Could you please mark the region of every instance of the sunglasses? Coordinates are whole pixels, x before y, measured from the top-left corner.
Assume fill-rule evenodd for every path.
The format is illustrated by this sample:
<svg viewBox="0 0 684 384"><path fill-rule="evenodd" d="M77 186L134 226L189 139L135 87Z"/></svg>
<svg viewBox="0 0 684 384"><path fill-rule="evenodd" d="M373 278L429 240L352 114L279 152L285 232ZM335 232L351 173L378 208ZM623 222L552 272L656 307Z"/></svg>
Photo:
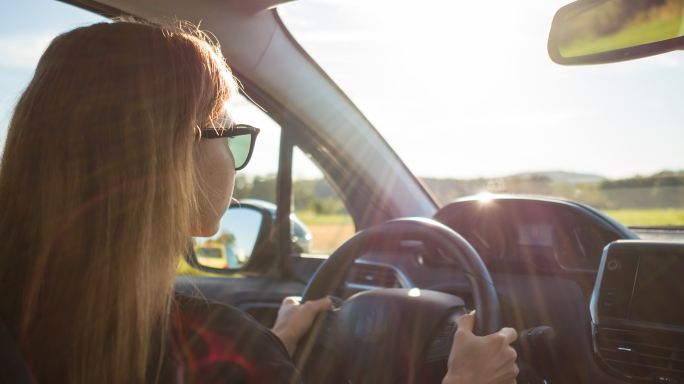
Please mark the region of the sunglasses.
<svg viewBox="0 0 684 384"><path fill-rule="evenodd" d="M245 124L238 124L227 128L205 128L201 129L201 138L213 139L224 138L227 147L233 155L235 166L235 170L241 170L247 165L252 155L256 138L261 129Z"/></svg>

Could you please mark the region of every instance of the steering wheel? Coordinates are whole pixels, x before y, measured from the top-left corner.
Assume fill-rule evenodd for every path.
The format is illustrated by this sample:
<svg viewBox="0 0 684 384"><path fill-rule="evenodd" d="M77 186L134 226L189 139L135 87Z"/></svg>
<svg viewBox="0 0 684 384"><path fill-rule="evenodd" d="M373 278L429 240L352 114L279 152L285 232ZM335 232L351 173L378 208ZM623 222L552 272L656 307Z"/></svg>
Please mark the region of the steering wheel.
<svg viewBox="0 0 684 384"><path fill-rule="evenodd" d="M387 383L440 382L445 372L453 334L456 328L455 319L466 311L464 303L458 296L427 290L389 288L361 292L348 298L335 310L319 317L307 336L301 340L294 359L306 382L349 383ZM403 240L416 240L439 249L458 266L469 279L475 308L477 312L475 333L480 335L494 332L499 329L501 317L498 299L489 271L473 247L460 235L444 225L433 220L420 218L406 218L387 222L359 232L334 251L315 273L303 293L303 301L319 299L334 294L345 280L351 264L366 251L386 247Z"/></svg>

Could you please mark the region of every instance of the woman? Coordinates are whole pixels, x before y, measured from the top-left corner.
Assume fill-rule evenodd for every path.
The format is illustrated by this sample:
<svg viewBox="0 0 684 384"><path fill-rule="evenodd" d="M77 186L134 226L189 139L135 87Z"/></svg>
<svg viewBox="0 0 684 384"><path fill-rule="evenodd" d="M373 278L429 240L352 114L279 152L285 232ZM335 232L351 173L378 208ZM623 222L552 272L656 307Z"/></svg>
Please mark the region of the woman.
<svg viewBox="0 0 684 384"><path fill-rule="evenodd" d="M288 357L317 314L331 307L328 299L300 305L288 298L282 308L272 333L232 308L173 296L175 270L191 236L212 236L231 198L235 173L234 158L223 140L202 139L202 128L213 127L222 132L227 120L225 106L235 91L235 82L218 48L197 30L187 27L162 27L122 21L79 28L57 37L43 54L33 78L17 104L9 128L0 171L0 232L4 236L0 246L0 318L17 342L36 382L106 383L165 382L289 382L298 380ZM480 339L466 332L473 317L466 315L445 383L511 382L515 370L514 353L507 345L515 338L512 329Z"/></svg>

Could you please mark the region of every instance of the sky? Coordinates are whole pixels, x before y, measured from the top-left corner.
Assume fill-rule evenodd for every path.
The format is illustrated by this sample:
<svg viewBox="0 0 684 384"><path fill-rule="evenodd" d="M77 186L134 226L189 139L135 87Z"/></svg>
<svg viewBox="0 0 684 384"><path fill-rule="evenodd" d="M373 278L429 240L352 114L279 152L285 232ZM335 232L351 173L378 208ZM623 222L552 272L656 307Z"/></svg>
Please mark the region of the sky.
<svg viewBox="0 0 684 384"><path fill-rule="evenodd" d="M485 176L492 177L530 171L560 170L618 177L652 173L665 169L684 169L684 99L684 55L681 51L629 62L595 66L565 67L552 63L546 51L548 33L554 13L568 0L478 1L425 0L420 2L380 0L300 0L281 6L278 11L293 34L359 107L413 171L420 176L468 178Z"/></svg>
<svg viewBox="0 0 684 384"><path fill-rule="evenodd" d="M57 34L76 27L93 23L103 19L98 16L55 1L39 0L13 1L11 6L5 6L0 15L0 143L3 147L6 134L6 128L11 117L12 110L20 94L31 78L38 59L49 43Z"/></svg>
<svg viewBox="0 0 684 384"><path fill-rule="evenodd" d="M521 172L559 170L619 177L653 173L665 169L684 169L684 111L680 89L684 89L684 52L675 52L630 62L596 66L564 67L551 62L546 52L546 39L554 12L567 1L546 0L466 2L447 0L425 0L418 2L379 0L301 0L281 6L278 11L296 38L344 90L417 176L466 178L502 176ZM0 15L0 146L3 142L13 105L31 77L35 64L50 40L60 32L101 20L98 16L52 0L30 0L14 3ZM234 101L236 121L256 125L271 133L260 135L258 151L247 170L254 174L274 172L277 158L277 125L243 100ZM302 176L315 174L311 167L302 167Z"/></svg>

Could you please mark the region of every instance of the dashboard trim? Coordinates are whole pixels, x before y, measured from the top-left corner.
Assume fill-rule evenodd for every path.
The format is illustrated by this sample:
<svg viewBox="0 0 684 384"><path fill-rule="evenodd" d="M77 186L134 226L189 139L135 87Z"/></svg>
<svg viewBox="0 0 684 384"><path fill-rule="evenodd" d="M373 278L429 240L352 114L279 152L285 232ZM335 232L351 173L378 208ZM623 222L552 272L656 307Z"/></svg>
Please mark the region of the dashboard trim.
<svg viewBox="0 0 684 384"><path fill-rule="evenodd" d="M361 259L357 259L354 263L355 264L371 265L378 266L390 269L394 271L401 286L401 288L406 288L410 289L415 287L415 285L409 277L402 271L398 268L390 264L381 262L371 261ZM377 289L383 289L388 287L385 287L370 285L354 283L349 283L345 282L345 287L348 289L358 290L363 291Z"/></svg>

